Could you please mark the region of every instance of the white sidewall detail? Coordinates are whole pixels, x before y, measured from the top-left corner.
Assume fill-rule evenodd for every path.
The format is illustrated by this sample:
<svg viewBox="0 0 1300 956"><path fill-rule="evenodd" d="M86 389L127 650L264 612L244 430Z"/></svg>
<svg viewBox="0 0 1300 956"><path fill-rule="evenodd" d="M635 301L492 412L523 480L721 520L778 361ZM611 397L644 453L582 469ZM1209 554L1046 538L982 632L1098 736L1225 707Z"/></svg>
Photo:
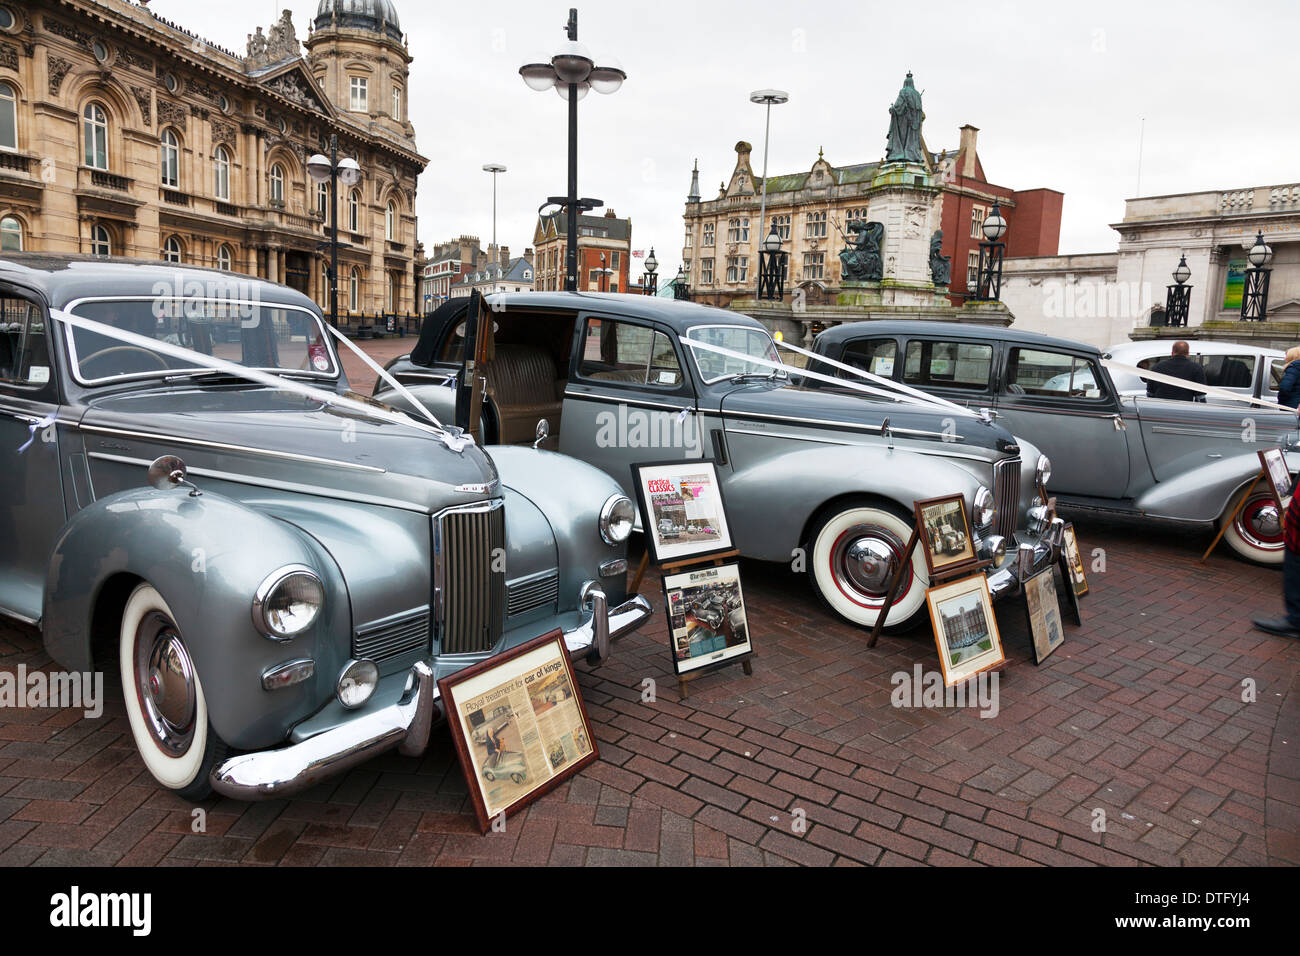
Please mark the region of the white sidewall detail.
<svg viewBox="0 0 1300 956"><path fill-rule="evenodd" d="M1230 548L1240 556L1254 563L1264 565L1279 566L1283 564L1285 547L1280 543L1275 549L1262 549L1252 544L1241 536L1231 518L1242 498L1244 492L1233 497L1228 504L1223 520L1227 522L1223 538ZM1263 497L1271 497L1271 492L1261 492L1257 486L1250 498Z"/></svg>
<svg viewBox="0 0 1300 956"><path fill-rule="evenodd" d="M176 619L158 592L150 585L142 584L133 591L123 612L119 640L119 665L126 711L137 749L146 767L158 782L169 789L182 789L194 782L201 770L207 746L208 720L205 696L196 671L195 677L197 710L195 732L188 751L178 758L164 753L154 741L154 736L142 711L134 671L136 630L145 616L155 611L165 614L174 624Z"/></svg>
<svg viewBox="0 0 1300 956"><path fill-rule="evenodd" d="M896 536L904 547L912 534L912 526L890 512L870 507L857 507L839 513L823 526L814 543L811 557L814 576L818 589L830 606L843 617L859 625L870 626L875 624L879 612L874 609L862 607L844 595L836 584L830 569L830 557L835 543L842 533L857 525L867 524L879 526ZM924 556L918 546L913 555L912 562L913 582L903 600L896 603L885 622L892 626L901 625L912 619L925 604L925 590L928 580Z"/></svg>

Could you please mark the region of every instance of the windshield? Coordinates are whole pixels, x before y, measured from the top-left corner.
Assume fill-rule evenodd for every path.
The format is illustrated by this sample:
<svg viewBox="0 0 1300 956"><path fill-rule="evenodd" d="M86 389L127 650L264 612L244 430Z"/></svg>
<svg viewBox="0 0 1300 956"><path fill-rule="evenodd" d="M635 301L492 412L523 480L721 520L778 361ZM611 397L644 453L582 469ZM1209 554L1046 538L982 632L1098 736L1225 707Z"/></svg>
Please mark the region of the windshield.
<svg viewBox="0 0 1300 956"><path fill-rule="evenodd" d="M689 329L686 339L696 341L780 365L781 361L769 335L765 330L731 326L700 326ZM702 349L689 349L703 380L707 384L739 374L754 374L764 376L783 373L756 362L750 362Z"/></svg>
<svg viewBox="0 0 1300 956"><path fill-rule="evenodd" d="M339 374L320 319L311 311L294 307L217 299L149 300L80 301L70 309L73 314L123 330L251 368L298 372L321 378L335 378ZM68 328L69 348L76 377L86 384L140 377L155 377L195 370L211 374L201 365L125 343L98 332L77 328Z"/></svg>

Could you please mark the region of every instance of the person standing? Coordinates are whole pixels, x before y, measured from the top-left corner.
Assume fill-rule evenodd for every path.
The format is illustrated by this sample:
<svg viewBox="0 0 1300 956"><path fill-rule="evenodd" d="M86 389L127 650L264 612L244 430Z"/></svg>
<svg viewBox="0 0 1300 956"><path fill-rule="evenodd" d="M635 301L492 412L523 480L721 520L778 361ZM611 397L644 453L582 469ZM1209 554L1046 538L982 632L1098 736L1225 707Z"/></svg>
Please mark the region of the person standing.
<svg viewBox="0 0 1300 956"><path fill-rule="evenodd" d="M1173 344L1170 357L1155 365L1151 371L1202 385L1206 384L1205 371L1199 363L1189 358L1189 344L1185 341L1178 341ZM1157 381L1149 381L1147 387L1147 396L1155 398L1190 401L1194 400L1202 393Z"/></svg>
<svg viewBox="0 0 1300 956"><path fill-rule="evenodd" d="M1300 510L1288 504L1284 519L1283 591L1285 606L1285 615L1275 619L1254 619L1253 623L1256 629L1280 636L1300 639Z"/></svg>
<svg viewBox="0 0 1300 956"><path fill-rule="evenodd" d="M1293 408L1300 406L1300 345L1288 350L1285 354L1285 369L1278 390L1278 403Z"/></svg>

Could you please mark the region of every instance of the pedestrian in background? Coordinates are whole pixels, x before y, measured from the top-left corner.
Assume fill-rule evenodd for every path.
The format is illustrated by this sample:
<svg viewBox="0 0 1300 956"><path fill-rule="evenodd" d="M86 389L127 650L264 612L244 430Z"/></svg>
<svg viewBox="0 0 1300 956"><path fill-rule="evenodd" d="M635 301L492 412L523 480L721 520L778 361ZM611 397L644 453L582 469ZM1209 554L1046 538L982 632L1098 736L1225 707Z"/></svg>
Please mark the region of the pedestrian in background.
<svg viewBox="0 0 1300 956"><path fill-rule="evenodd" d="M1300 406L1300 345L1287 350L1285 354L1285 369L1278 390L1278 400L1280 404L1293 408Z"/></svg>
<svg viewBox="0 0 1300 956"><path fill-rule="evenodd" d="M1171 357L1156 364L1151 371L1202 385L1206 384L1205 372L1200 363L1189 358L1189 344L1185 341L1176 341L1172 346ZM1156 398L1191 401L1196 400L1202 393L1156 381L1149 381L1147 385L1147 396Z"/></svg>

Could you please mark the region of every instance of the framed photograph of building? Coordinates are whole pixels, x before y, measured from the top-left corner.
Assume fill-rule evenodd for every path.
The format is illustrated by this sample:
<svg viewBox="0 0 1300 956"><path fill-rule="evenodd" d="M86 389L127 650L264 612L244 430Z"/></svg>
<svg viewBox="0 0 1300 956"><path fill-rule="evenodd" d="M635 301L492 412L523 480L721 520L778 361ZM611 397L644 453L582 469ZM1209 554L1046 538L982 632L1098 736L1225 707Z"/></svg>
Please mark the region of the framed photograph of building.
<svg viewBox="0 0 1300 956"><path fill-rule="evenodd" d="M669 642L675 671L678 675L748 655L752 650L738 564L733 563L714 567L704 567L664 576L665 603L669 622Z"/></svg>
<svg viewBox="0 0 1300 956"><path fill-rule="evenodd" d="M1262 468L1270 486L1276 502L1280 508L1284 508L1286 500L1294 494L1294 483L1282 449L1278 447L1258 451Z"/></svg>
<svg viewBox="0 0 1300 956"><path fill-rule="evenodd" d="M966 566L978 563L973 547L963 496L959 494L917 501L914 506L921 548L924 553L930 575L953 573Z"/></svg>
<svg viewBox="0 0 1300 956"><path fill-rule="evenodd" d="M714 462L705 460L635 464L631 467L650 561L655 564L688 561L733 551L735 547Z"/></svg>
<svg viewBox="0 0 1300 956"><path fill-rule="evenodd" d="M487 832L495 816L512 814L597 758L595 742L561 631L557 629L519 647L440 679L438 687L481 831Z"/></svg>
<svg viewBox="0 0 1300 956"><path fill-rule="evenodd" d="M1026 581L1024 585L1027 611L1036 663L1041 664L1064 640L1063 622L1057 598L1055 568L1050 566Z"/></svg>
<svg viewBox="0 0 1300 956"><path fill-rule="evenodd" d="M1061 559L1068 583L1076 597L1080 597L1088 593L1089 588L1076 535L1072 524L1064 524L1061 548Z"/></svg>
<svg viewBox="0 0 1300 956"><path fill-rule="evenodd" d="M1005 660L986 577L979 573L961 579L929 588L926 595L937 647L946 687L952 687L981 672L1000 665Z"/></svg>

